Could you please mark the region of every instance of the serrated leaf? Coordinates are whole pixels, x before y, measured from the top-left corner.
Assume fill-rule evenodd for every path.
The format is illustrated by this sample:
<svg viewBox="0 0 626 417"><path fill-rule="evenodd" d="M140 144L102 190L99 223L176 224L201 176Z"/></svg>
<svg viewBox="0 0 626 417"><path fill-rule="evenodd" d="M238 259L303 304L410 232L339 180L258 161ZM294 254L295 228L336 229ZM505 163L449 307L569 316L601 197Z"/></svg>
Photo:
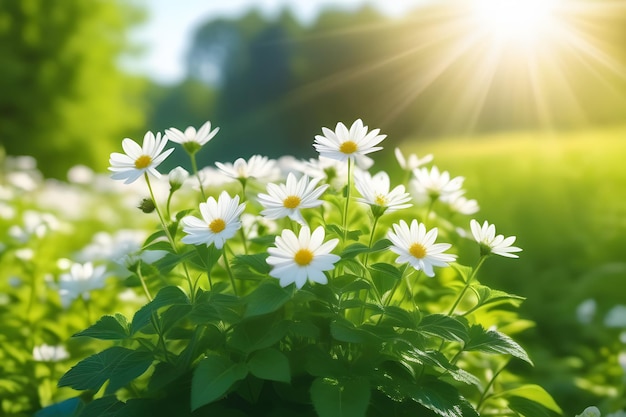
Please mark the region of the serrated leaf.
<svg viewBox="0 0 626 417"><path fill-rule="evenodd" d="M265 281L258 286L254 291L245 297L245 301L247 305L244 317L249 317L258 316L274 312L280 308L291 299L291 291L288 291L278 285L278 283L273 281Z"/></svg>
<svg viewBox="0 0 626 417"><path fill-rule="evenodd" d="M402 327L410 329L415 329L417 326L417 324L420 320L420 313L416 311L412 312L406 310L400 307L396 306L385 306L384 309L384 315L383 315L380 323L396 327Z"/></svg>
<svg viewBox="0 0 626 417"><path fill-rule="evenodd" d="M137 351L118 346L114 346L94 355L82 360L68 371L59 381L58 387L68 386L77 390L91 390L98 391L107 380L111 380L110 381L105 393L113 393L118 389L124 386L145 372L153 361L152 354L148 352Z"/></svg>
<svg viewBox="0 0 626 417"><path fill-rule="evenodd" d="M550 394L545 389L538 385L532 384L527 384L522 386L518 387L499 393L498 396L509 398L509 402L516 399L523 399L534 402L534 403L539 405L543 408L553 411L559 414L562 414L562 410L556 403ZM524 402L519 402L517 403L523 406ZM521 413L529 416L530 414ZM549 413L545 414L549 416Z"/></svg>
<svg viewBox="0 0 626 417"><path fill-rule="evenodd" d="M339 380L327 378L316 378L311 385L311 398L316 412L319 417L365 417L368 408L371 393L368 381L364 378L359 378L343 379Z"/></svg>
<svg viewBox="0 0 626 417"><path fill-rule="evenodd" d="M490 304L509 303L517 307L526 299L523 297L511 294L501 291L489 288L489 287L481 285L477 285L470 288L475 292L478 299L478 305L482 306Z"/></svg>
<svg viewBox="0 0 626 417"><path fill-rule="evenodd" d="M133 318L131 326L131 333L134 334L150 323L152 315L161 308L178 304L183 305L189 305L189 300L187 296L179 287L173 286L169 286L161 289L153 300L136 312Z"/></svg>
<svg viewBox="0 0 626 417"><path fill-rule="evenodd" d="M417 331L420 333L426 334L444 339L449 341L464 342L468 340L468 331L467 326L464 321L459 321L462 319L440 314L431 314L423 317L418 326Z"/></svg>
<svg viewBox="0 0 626 417"><path fill-rule="evenodd" d="M191 408L193 412L204 405L211 403L223 397L237 381L244 379L248 373L246 365L239 363L234 363L229 358L213 355L205 358L200 361L193 374L191 392Z"/></svg>
<svg viewBox="0 0 626 417"><path fill-rule="evenodd" d="M423 365L441 369L445 371L457 381L479 387L481 386L480 380L472 374L459 368L455 365L449 362L445 355L438 351L424 351L414 348L402 354L403 358L411 362L416 362Z"/></svg>
<svg viewBox="0 0 626 417"><path fill-rule="evenodd" d="M480 325L474 325L470 328L469 335L469 340L463 348L467 351L480 351L490 353L508 354L523 360L533 366L533 363L524 349L512 339L508 336L495 330L486 330Z"/></svg>
<svg viewBox="0 0 626 417"><path fill-rule="evenodd" d="M377 338L374 334L360 328L355 327L352 323L344 319L338 319L330 322L330 332L333 338L338 341L352 343L362 343Z"/></svg>
<svg viewBox="0 0 626 417"><path fill-rule="evenodd" d="M291 379L290 368L288 358L281 352L273 348L269 348L254 352L248 362L248 366L251 374L260 379L289 383Z"/></svg>
<svg viewBox="0 0 626 417"><path fill-rule="evenodd" d="M85 336L103 340L119 340L124 339L129 336L128 324L124 316L118 314L115 316L110 316L106 315L100 318L97 322L86 329L73 335L73 337Z"/></svg>
<svg viewBox="0 0 626 417"><path fill-rule="evenodd" d="M234 258L232 264L234 269L238 269L242 268L250 270L257 273L257 274L265 276L269 274L271 267L266 261L268 254L266 253L258 253L260 254L248 255L239 255Z"/></svg>

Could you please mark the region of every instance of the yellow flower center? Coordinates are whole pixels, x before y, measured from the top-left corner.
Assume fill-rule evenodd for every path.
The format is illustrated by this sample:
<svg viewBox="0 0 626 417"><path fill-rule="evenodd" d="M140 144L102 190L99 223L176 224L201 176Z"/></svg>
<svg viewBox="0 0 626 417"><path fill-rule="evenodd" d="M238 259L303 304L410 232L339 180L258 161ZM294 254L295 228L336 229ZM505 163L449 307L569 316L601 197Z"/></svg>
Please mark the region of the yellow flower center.
<svg viewBox="0 0 626 417"><path fill-rule="evenodd" d="M225 221L219 218L218 219L214 219L209 225L209 229L214 233L218 233L224 230L226 226Z"/></svg>
<svg viewBox="0 0 626 417"><path fill-rule="evenodd" d="M411 245L409 249L409 253L413 256L418 259L423 259L426 255L426 250L423 245L422 245L418 243L415 243Z"/></svg>
<svg viewBox="0 0 626 417"><path fill-rule="evenodd" d="M387 199L382 195L377 195L374 200L377 205L382 206L386 206L387 204Z"/></svg>
<svg viewBox="0 0 626 417"><path fill-rule="evenodd" d="M135 167L138 169L142 169L147 167L151 164L152 160L151 156L145 155L141 155L140 157L135 160Z"/></svg>
<svg viewBox="0 0 626 417"><path fill-rule="evenodd" d="M298 207L301 201L300 197L292 195L284 199L283 204L285 208L292 209Z"/></svg>
<svg viewBox="0 0 626 417"><path fill-rule="evenodd" d="M357 145L355 142L351 141L346 141L341 144L339 149L342 153L346 154L350 154L354 153L357 149Z"/></svg>
<svg viewBox="0 0 626 417"><path fill-rule="evenodd" d="M301 249L295 254L294 259L295 261L298 265L303 266L309 265L313 259L313 254L310 250L306 249Z"/></svg>

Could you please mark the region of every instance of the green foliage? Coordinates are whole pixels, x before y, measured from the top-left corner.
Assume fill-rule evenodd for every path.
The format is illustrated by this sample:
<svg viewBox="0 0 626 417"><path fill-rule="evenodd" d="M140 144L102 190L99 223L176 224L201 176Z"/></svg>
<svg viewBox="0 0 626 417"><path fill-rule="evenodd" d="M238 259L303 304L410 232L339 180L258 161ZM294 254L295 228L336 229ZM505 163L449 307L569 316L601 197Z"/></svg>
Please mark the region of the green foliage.
<svg viewBox="0 0 626 417"><path fill-rule="evenodd" d="M87 3L77 0L72 0L56 3L28 0L24 1L3 1L0 6L0 87L0 144L12 155L35 155L43 172L62 178L72 165L82 164L103 170L107 162L101 157L111 152L122 134L140 126L143 121L140 81L122 73L118 62L122 53L127 51L126 30L140 18L138 11L125 2L100 0Z"/></svg>

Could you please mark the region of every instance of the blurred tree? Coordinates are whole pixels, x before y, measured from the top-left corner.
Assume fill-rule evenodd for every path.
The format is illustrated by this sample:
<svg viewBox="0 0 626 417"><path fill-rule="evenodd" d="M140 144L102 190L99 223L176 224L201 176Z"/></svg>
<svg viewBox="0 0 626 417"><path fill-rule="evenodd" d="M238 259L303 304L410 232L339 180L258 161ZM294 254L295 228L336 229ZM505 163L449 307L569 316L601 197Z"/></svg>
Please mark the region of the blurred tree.
<svg viewBox="0 0 626 417"><path fill-rule="evenodd" d="M0 144L11 154L27 154L35 156L45 174L62 177L71 165L81 163L103 170L107 165L109 152L119 147L120 138L143 124L143 114L140 102L142 82L123 74L118 67L117 60L127 47L125 31L142 17L139 11L122 0L65 0L61 2L34 0L8 0L0 2L0 126Z"/></svg>

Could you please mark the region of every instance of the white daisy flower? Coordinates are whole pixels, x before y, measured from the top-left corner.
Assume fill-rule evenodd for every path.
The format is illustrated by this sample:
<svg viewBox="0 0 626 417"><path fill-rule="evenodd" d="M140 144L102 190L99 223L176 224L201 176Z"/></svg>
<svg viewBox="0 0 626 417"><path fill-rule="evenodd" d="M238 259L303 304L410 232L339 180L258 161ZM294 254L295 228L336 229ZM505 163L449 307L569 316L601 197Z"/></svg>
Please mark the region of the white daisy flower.
<svg viewBox="0 0 626 417"><path fill-rule="evenodd" d="M193 127L189 126L183 132L175 128L170 128L165 130L165 134L170 141L180 144L186 147L187 144L194 144L196 149L196 150L210 141L218 132L220 128L218 127L212 130L211 129L211 122L208 121L202 125L198 131Z"/></svg>
<svg viewBox="0 0 626 417"><path fill-rule="evenodd" d="M141 146L131 139L125 138L122 142L122 146L125 154L115 152L110 155L109 163L110 165L109 170L113 172L111 178L118 180L125 180L124 183L129 184L135 181L147 172L158 178L162 177L155 168L160 164L173 152L173 148L164 151L167 141L167 137L161 137L160 131L156 136L150 131L145 134L143 142L143 146Z"/></svg>
<svg viewBox="0 0 626 417"><path fill-rule="evenodd" d="M260 214L269 219L274 220L287 217L301 224L306 224L300 210L306 208L311 208L320 206L324 203L319 198L328 187L328 185L323 185L319 187L315 188L321 179L309 179L305 174L299 181L294 174L289 173L285 184L275 184L271 183L266 186L268 194L258 193L258 200L265 209Z"/></svg>
<svg viewBox="0 0 626 417"><path fill-rule="evenodd" d="M427 163L431 162L433 159L433 154L426 154L423 158L419 158L416 154L409 154L406 159L400 149L396 147L394 151L395 156L401 168L406 171L412 171Z"/></svg>
<svg viewBox="0 0 626 417"><path fill-rule="evenodd" d="M502 235L496 235L495 226L485 221L482 226L473 218L470 222L470 227L474 238L479 244L481 248L481 255L486 255L491 253L506 257L517 258L520 256L511 253L523 251L520 247L511 246L516 240L516 236L511 236L506 238Z"/></svg>
<svg viewBox="0 0 626 417"><path fill-rule="evenodd" d="M357 190L363 198L358 198L357 201L382 208L386 212L392 212L401 209L407 208L413 205L408 202L412 199L409 194L405 192L405 186L399 185L390 191L390 180L387 172L381 171L372 176L366 171L355 173L355 186Z"/></svg>
<svg viewBox="0 0 626 417"><path fill-rule="evenodd" d="M387 234L388 239L392 242L391 251L399 255L395 262L401 264L409 262L411 266L417 270L423 270L426 275L430 277L434 276L433 266L444 267L448 266L448 262L453 262L457 256L452 254L442 253L452 246L447 243L434 243L437 237L438 229L434 228L427 232L424 224L418 223L416 219L412 221L410 227L404 220L400 220L400 224L392 224L393 231L390 230Z"/></svg>
<svg viewBox="0 0 626 417"><path fill-rule="evenodd" d="M214 197L209 197L205 203L200 203L199 208L203 219L192 216L186 216L180 221L183 225L183 231L188 234L180 240L184 243L197 245L204 244L208 246L213 243L217 249L221 249L224 245L225 241L233 237L242 225L239 217L245 208L245 203L239 204L239 196L231 197L226 191L222 191L217 202Z"/></svg>
<svg viewBox="0 0 626 417"><path fill-rule="evenodd" d="M172 189L179 189L190 176L189 172L180 166L177 166L169 172L168 176L169 184Z"/></svg>
<svg viewBox="0 0 626 417"><path fill-rule="evenodd" d="M280 171L275 160L259 155L254 155L247 161L242 158L238 158L233 164L216 162L216 165L222 173L231 178L238 180L245 180L249 178L254 178L258 180L271 180L278 178Z"/></svg>
<svg viewBox="0 0 626 417"><path fill-rule="evenodd" d="M414 178L411 182L412 189L416 195L416 200L423 200L424 198L437 199L459 191L463 185L464 177L459 177L451 178L447 171L440 172L435 165L430 170L423 168L413 170Z"/></svg>
<svg viewBox="0 0 626 417"><path fill-rule="evenodd" d="M368 133L368 127L363 125L362 119L358 119L352 125L349 130L342 122L336 124L335 132L325 127L322 128L324 135L315 135L314 146L321 156L341 161L353 160L362 169L368 169L374 163L371 159L365 155L383 148L377 146L380 142L386 138L386 135L379 135L380 129L375 129Z"/></svg>
<svg viewBox="0 0 626 417"><path fill-rule="evenodd" d="M62 305L66 308L70 305L73 300L81 297L87 301L90 297L90 291L104 287L106 276L106 268L103 266L96 267L90 262L82 264L75 262L67 273L61 274L58 286Z"/></svg>
<svg viewBox="0 0 626 417"><path fill-rule="evenodd" d="M304 226L297 237L293 231L286 229L275 240L275 247L268 248L269 256L266 261L273 267L269 274L273 277L278 278L283 288L294 282L299 290L307 280L321 284L325 284L329 281L323 271L333 270L335 262L340 260L340 256L329 253L336 247L339 239L332 239L324 243L325 233L323 227L317 227L311 235L310 227Z"/></svg>

